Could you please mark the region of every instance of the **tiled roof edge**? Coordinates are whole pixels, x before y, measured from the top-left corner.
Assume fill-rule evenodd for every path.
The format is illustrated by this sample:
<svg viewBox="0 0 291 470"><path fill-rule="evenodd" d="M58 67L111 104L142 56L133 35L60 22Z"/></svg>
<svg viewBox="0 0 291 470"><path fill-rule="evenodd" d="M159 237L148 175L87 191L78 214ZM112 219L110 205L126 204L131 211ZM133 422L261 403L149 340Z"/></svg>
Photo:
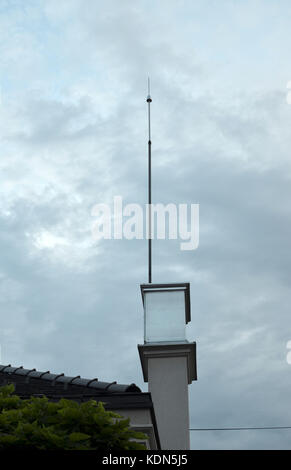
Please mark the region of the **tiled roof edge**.
<svg viewBox="0 0 291 470"><path fill-rule="evenodd" d="M97 379L86 379L79 376L72 377L61 374L53 374L48 371L44 372L33 369L25 369L21 366L22 367L13 367L10 365L0 365L0 373L4 373L8 375L13 374L21 376L48 381L52 383L61 383L69 385L76 385L88 388L96 389L114 393L127 392L141 392L140 388L133 384L128 385L124 384L119 384L115 382L110 383L106 382L102 382Z"/></svg>

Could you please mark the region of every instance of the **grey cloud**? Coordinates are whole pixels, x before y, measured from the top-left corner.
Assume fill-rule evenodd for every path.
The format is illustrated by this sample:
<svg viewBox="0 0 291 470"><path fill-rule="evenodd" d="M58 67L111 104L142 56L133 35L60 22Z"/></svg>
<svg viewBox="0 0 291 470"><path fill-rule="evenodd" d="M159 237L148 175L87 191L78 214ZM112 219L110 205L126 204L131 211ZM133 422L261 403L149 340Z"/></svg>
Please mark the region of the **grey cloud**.
<svg viewBox="0 0 291 470"><path fill-rule="evenodd" d="M231 89L228 96L208 94L201 77L207 81L212 67L209 57L201 67L182 32L183 22L177 20L172 39L170 28L163 21L161 8L153 29L148 22L149 13L144 6L136 7L130 2L109 2L100 10L100 2L91 2L91 9L80 9L84 2L45 2L47 20L57 33L52 35L50 54L58 49L55 66L62 62L57 93L21 92L19 102L13 102L14 112L6 106L0 110L10 116L10 125L5 128L1 209L10 209L11 215L1 215L1 313L3 320L0 340L4 362L102 379L135 382L144 388L136 346L142 340L143 321L139 285L146 280L146 241L105 241L95 244L91 236L92 219L90 212L96 202L110 201L118 193L127 201L143 203L146 199L146 80L149 69L153 69L153 198L157 202L200 203L200 246L196 252L181 252L177 241L157 241L153 243L155 281L191 281L192 303L192 321L188 328L188 340L196 340L198 347L198 381L191 386L190 405L192 427L243 426L289 424L290 367L286 362L286 344L291 334L289 326L290 286L289 252L290 228L289 188L290 108L285 103L283 90L257 94ZM192 448L290 448L289 435L278 431L262 433L192 433ZM65 237L69 243L67 247L37 249L32 238L43 230ZM97 98L84 80L78 99L70 92L79 80L91 76L99 94ZM114 97L109 116L104 114L103 90Z"/></svg>

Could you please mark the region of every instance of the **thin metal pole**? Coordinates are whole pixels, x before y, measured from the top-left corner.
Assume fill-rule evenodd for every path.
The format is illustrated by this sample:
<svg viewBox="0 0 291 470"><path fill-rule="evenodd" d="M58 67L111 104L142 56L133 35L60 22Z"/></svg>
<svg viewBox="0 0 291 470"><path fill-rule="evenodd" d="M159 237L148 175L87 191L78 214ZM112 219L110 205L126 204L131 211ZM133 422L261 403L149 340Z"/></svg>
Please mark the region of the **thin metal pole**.
<svg viewBox="0 0 291 470"><path fill-rule="evenodd" d="M151 204L151 123L150 108L150 104L152 101L150 94L150 80L148 77L148 94L147 98L148 108L148 127L149 131L148 148L148 233L149 237L148 242L148 282L152 284L152 234L151 219L152 215Z"/></svg>

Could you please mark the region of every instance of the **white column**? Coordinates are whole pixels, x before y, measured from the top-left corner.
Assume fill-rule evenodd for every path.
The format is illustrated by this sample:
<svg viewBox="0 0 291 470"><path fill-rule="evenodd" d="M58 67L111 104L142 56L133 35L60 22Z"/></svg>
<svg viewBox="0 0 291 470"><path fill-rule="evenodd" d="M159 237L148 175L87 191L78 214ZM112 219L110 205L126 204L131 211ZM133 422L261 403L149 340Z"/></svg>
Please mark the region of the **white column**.
<svg viewBox="0 0 291 470"><path fill-rule="evenodd" d="M196 368L196 343L186 343L149 343L138 346L145 382L148 382L154 406L161 446L163 450L184 450L189 449L190 445L189 428L189 415L188 386L192 381L197 379Z"/></svg>

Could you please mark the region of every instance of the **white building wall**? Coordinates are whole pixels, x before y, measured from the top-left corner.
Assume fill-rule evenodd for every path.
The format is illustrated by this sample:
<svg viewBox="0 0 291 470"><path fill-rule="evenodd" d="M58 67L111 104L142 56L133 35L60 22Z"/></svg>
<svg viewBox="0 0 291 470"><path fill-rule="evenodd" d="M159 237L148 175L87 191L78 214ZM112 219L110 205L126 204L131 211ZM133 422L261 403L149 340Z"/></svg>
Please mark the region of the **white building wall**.
<svg viewBox="0 0 291 470"><path fill-rule="evenodd" d="M189 438L189 418L188 391L187 358L185 357L174 357L148 358L148 375L149 391L151 394L154 406L161 443L162 450L170 450L174 449L179 450L189 449L190 445Z"/></svg>

